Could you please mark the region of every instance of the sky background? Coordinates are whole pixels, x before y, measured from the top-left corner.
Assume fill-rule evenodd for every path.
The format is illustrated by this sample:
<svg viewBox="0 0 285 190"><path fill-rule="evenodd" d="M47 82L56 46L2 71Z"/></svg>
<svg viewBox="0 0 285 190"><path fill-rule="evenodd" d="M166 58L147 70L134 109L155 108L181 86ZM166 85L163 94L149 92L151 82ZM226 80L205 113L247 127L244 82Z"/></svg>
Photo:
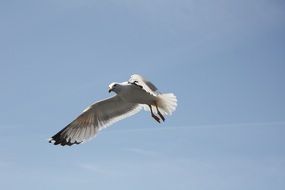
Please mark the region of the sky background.
<svg viewBox="0 0 285 190"><path fill-rule="evenodd" d="M201 190L283 190L285 185L285 3L281 0L175 0L146 0L142 1L120 0L66 0L30 1L11 0L0 2L0 111L1 115L0 132L0 189L36 189L51 190L74 189L158 190L188 189ZM149 79L163 92L174 92L178 99L178 110L162 124L155 123L148 112L142 112L132 117L119 122L99 133L96 138L87 143L70 147L55 146L48 143L47 139L73 120L81 111L93 102L110 96L107 91L109 83L126 81L133 73L138 73Z"/></svg>

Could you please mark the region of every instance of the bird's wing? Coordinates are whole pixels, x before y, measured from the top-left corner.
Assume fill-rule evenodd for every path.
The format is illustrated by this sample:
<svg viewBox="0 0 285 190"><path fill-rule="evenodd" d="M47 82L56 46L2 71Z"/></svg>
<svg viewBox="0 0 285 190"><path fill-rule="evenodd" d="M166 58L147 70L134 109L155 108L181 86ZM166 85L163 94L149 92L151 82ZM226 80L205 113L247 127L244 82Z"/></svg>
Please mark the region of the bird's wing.
<svg viewBox="0 0 285 190"><path fill-rule="evenodd" d="M68 145L79 144L90 139L95 136L98 131L120 120L135 114L141 110L141 106L137 104L124 102L118 95L113 97L96 103L92 105L88 108L72 122L56 134L50 138L49 142L58 145L58 144L63 145Z"/></svg>
<svg viewBox="0 0 285 190"><path fill-rule="evenodd" d="M155 85L141 76L137 74L135 74L131 76L128 82L131 83L135 84L142 87L144 90L153 95L156 96L160 93Z"/></svg>

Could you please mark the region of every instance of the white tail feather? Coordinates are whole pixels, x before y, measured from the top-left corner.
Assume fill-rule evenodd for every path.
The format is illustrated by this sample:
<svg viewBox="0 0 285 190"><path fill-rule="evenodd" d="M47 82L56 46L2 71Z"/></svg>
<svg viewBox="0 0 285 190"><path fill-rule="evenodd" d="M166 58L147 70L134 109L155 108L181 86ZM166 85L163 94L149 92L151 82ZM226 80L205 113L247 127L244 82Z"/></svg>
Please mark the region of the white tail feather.
<svg viewBox="0 0 285 190"><path fill-rule="evenodd" d="M166 94L160 94L156 97L158 98L157 105L160 111L163 115L171 115L175 110L177 106L177 100L176 96L172 93L168 93Z"/></svg>

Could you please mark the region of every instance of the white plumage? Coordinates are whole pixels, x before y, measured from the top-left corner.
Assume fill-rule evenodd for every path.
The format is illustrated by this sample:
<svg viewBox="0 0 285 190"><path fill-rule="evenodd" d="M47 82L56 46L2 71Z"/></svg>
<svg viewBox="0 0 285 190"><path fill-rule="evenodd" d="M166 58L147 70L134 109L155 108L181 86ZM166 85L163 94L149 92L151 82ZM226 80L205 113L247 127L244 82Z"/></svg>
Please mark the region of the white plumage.
<svg viewBox="0 0 285 190"><path fill-rule="evenodd" d="M79 144L90 139L95 136L98 131L120 120L138 113L143 106L147 110L151 111L151 116L158 122L165 120L164 116L172 114L175 110L177 105L177 100L175 95L171 93L164 94L159 92L155 85L138 74L133 74L128 82L118 83L111 83L109 86L109 92L113 91L117 94L110 98L95 103L83 111L76 119L56 134L50 138L49 142L57 145L59 144L63 146L68 145ZM156 110L156 115L153 111L153 106Z"/></svg>

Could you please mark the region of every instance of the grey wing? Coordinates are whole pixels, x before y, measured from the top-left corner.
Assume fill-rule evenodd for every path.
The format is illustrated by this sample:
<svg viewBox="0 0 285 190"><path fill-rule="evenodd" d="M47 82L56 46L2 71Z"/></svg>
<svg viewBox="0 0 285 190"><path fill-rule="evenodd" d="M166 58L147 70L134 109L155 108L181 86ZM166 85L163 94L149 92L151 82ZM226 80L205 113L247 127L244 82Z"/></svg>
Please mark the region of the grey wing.
<svg viewBox="0 0 285 190"><path fill-rule="evenodd" d="M68 145L79 144L95 136L97 132L103 128L108 126L120 120L135 114L141 110L141 106L137 104L124 102L120 97L116 95L114 97L98 102L94 104L88 108L72 122L56 134L50 138L49 142L57 145L59 144L63 146Z"/></svg>
<svg viewBox="0 0 285 190"><path fill-rule="evenodd" d="M141 76L137 74L133 74L129 80L130 83L134 83L140 86L146 91L152 94L152 95L156 95L160 94L160 93L155 85Z"/></svg>
<svg viewBox="0 0 285 190"><path fill-rule="evenodd" d="M152 83L150 81L144 80L144 82L152 91L156 92L158 90L156 86Z"/></svg>

